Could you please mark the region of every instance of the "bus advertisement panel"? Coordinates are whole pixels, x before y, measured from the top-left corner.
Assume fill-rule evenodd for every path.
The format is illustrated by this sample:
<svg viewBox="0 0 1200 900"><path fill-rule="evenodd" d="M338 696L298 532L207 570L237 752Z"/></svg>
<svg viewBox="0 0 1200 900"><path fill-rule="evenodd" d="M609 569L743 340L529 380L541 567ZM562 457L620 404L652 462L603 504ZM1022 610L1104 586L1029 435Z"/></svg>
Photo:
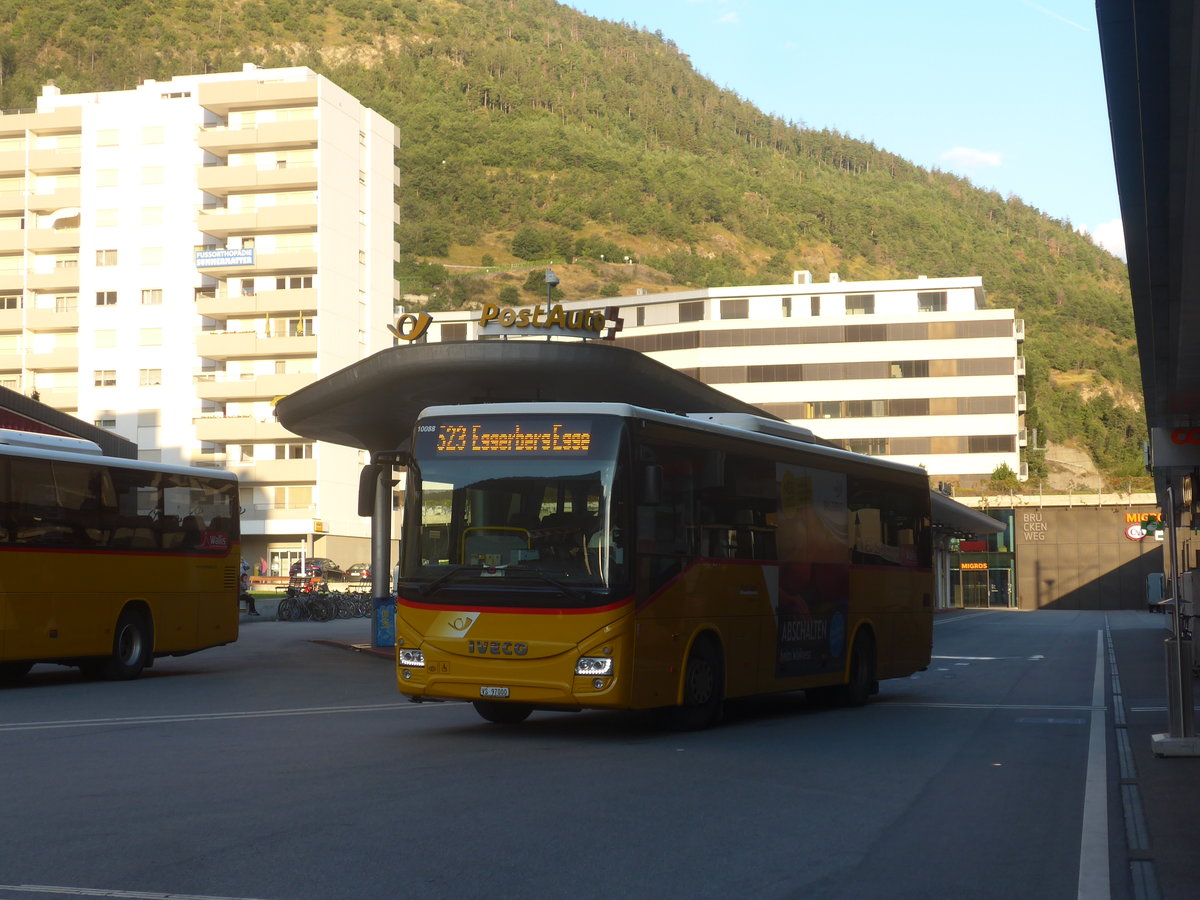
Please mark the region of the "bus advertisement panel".
<svg viewBox="0 0 1200 900"><path fill-rule="evenodd" d="M902 677L928 664L931 644L932 585L929 489L922 470L874 460L798 439L617 404L502 404L427 409L416 425L409 476L397 616L397 671L400 690L415 700L463 699L491 721L521 721L532 709L665 708L683 726L715 723L725 698L802 688L818 699L863 703L881 678Z"/></svg>

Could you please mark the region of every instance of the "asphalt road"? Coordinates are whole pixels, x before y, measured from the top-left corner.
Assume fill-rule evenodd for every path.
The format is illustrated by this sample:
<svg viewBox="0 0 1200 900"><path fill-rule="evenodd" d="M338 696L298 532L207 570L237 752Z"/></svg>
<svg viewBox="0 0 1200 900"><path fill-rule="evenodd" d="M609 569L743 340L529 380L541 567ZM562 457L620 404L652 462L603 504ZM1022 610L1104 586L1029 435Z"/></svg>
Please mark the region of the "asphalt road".
<svg viewBox="0 0 1200 900"><path fill-rule="evenodd" d="M981 612L939 616L932 668L912 678L883 683L881 695L864 709L809 709L801 693L732 704L722 727L700 733L664 733L642 714L536 714L517 728L489 725L462 704L409 704L395 693L393 667L385 660L315 640L368 641L367 621L246 624L237 645L159 662L139 680L126 683L85 682L72 670L39 665L19 687L0 690L0 899L21 900L91 896L152 898L454 898L537 897L990 898L1175 897L1170 880L1155 881L1154 853L1128 851L1129 784L1111 710L1118 662L1130 678L1162 661L1133 661L1161 643L1163 618L1139 613ZM1151 728L1161 713L1162 681L1140 676L1140 695L1128 714ZM1196 784L1197 760L1171 760L1155 771ZM1170 877L1195 877L1185 864Z"/></svg>

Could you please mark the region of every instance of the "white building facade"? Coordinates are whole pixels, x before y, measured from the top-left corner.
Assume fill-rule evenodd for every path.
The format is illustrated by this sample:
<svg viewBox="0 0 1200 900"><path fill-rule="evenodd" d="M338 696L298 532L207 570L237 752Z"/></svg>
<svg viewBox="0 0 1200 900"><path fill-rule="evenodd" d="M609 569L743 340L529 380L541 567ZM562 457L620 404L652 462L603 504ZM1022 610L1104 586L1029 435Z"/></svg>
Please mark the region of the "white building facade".
<svg viewBox="0 0 1200 900"><path fill-rule="evenodd" d="M272 401L393 343L386 326L392 316L397 129L337 86L306 68L263 69L247 65L242 72L178 77L124 91L66 95L47 85L34 108L0 115L0 384L135 440L144 459L226 467L242 478L244 554L283 570L302 554L329 556L345 565L367 558L368 525L355 510L359 453L350 448L304 441L283 430L272 417Z"/></svg>
<svg viewBox="0 0 1200 900"><path fill-rule="evenodd" d="M622 325L615 342L642 352L746 402L852 450L927 468L932 481L968 485L987 479L1001 464L1022 475L1020 448L1025 445L1022 341L1025 327L1012 310L987 308L982 279L973 276L845 283L833 275L829 282L815 283L807 272L796 272L792 284L702 289L561 304L567 309L619 306ZM430 340L480 337L477 313L436 313Z"/></svg>

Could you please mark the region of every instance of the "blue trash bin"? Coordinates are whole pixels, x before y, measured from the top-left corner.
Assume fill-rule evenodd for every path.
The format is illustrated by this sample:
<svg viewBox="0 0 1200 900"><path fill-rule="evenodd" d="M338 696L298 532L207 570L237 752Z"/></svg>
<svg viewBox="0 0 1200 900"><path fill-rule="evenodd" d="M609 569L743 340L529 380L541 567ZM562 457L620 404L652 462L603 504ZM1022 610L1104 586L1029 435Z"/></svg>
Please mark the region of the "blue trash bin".
<svg viewBox="0 0 1200 900"><path fill-rule="evenodd" d="M396 612L396 597L373 597L373 647L394 647L396 640L395 616Z"/></svg>

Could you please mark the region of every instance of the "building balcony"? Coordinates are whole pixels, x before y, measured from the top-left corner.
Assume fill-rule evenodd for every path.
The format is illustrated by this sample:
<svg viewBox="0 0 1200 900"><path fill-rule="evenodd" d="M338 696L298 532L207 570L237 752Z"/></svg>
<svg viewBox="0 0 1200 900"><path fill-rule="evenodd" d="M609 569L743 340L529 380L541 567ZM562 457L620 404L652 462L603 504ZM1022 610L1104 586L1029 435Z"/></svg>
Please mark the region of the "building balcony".
<svg viewBox="0 0 1200 900"><path fill-rule="evenodd" d="M223 117L229 116L230 111L282 107L316 106L318 88L316 79L260 81L251 74L245 79L198 84L196 98L199 105Z"/></svg>
<svg viewBox="0 0 1200 900"><path fill-rule="evenodd" d="M312 288L260 291L254 294L216 294L212 296L197 296L196 311L207 317L218 319L251 316L257 313L267 314L276 313L315 313L317 306L317 290Z"/></svg>
<svg viewBox="0 0 1200 900"><path fill-rule="evenodd" d="M215 360L268 358L274 359L315 356L317 351L317 339L316 335L268 337L254 332L201 332L196 339L196 354L202 357Z"/></svg>
<svg viewBox="0 0 1200 900"><path fill-rule="evenodd" d="M1014 319L1014 333L1017 341L1025 341L1025 324L1023 319Z"/></svg>
<svg viewBox="0 0 1200 900"><path fill-rule="evenodd" d="M44 213L70 208L78 208L80 204L80 187L62 187L53 191L42 193L29 193L26 197L28 210Z"/></svg>
<svg viewBox="0 0 1200 900"><path fill-rule="evenodd" d="M25 236L27 232L24 230L5 230L0 232L0 253L7 253L22 252L25 247Z"/></svg>
<svg viewBox="0 0 1200 900"><path fill-rule="evenodd" d="M316 188L318 172L316 166L283 167L262 169L252 166L217 166L200 166L197 177L199 187L210 194L223 197L230 193L259 192Z"/></svg>
<svg viewBox="0 0 1200 900"><path fill-rule="evenodd" d="M1022 427L1018 432L1018 447L1028 447L1028 430Z"/></svg>
<svg viewBox="0 0 1200 900"><path fill-rule="evenodd" d="M26 231L29 249L35 251L55 251L78 250L80 246L80 228L68 228L52 229L46 228Z"/></svg>
<svg viewBox="0 0 1200 900"><path fill-rule="evenodd" d="M80 272L78 265L60 267L48 272L28 272L27 277L28 288L35 291L61 291L78 292Z"/></svg>
<svg viewBox="0 0 1200 900"><path fill-rule="evenodd" d="M236 260L229 256L228 262L218 257L197 257L197 267L204 274L219 279L260 275L280 275L292 273L311 273L317 269L317 253L315 249L298 251L255 251Z"/></svg>
<svg viewBox="0 0 1200 900"><path fill-rule="evenodd" d="M223 373L203 373L194 377L196 396L204 400L223 401L246 401L272 399L290 394L314 382L317 378L316 374L308 373L262 375L251 375L240 378L229 378Z"/></svg>
<svg viewBox="0 0 1200 900"><path fill-rule="evenodd" d="M56 348L39 352L31 352L26 355L26 368L38 371L57 371L61 370L78 371L79 350L77 346Z"/></svg>
<svg viewBox="0 0 1200 900"><path fill-rule="evenodd" d="M23 330L23 310L19 308L15 309L0 309L0 332L14 332Z"/></svg>
<svg viewBox="0 0 1200 900"><path fill-rule="evenodd" d="M236 474L243 486L249 483L259 483L300 484L316 481L316 459L302 459L253 460L237 462L225 462L224 468Z"/></svg>
<svg viewBox="0 0 1200 900"><path fill-rule="evenodd" d="M59 410L76 410L78 406L78 389L73 387L65 387L61 388L52 388L38 389L38 395L39 402Z"/></svg>
<svg viewBox="0 0 1200 900"><path fill-rule="evenodd" d="M38 111L34 108L22 110L15 114L5 115L3 121L4 131L18 131L31 130L39 134L48 134L80 131L82 123L82 106L63 106L49 111Z"/></svg>
<svg viewBox="0 0 1200 900"><path fill-rule="evenodd" d="M230 417L209 416L193 419L197 440L230 443L277 442L294 440L295 436L274 420L262 421L250 416Z"/></svg>
<svg viewBox="0 0 1200 900"><path fill-rule="evenodd" d="M6 292L12 292L19 291L24 287L25 275L22 271L0 271L0 291Z"/></svg>
<svg viewBox="0 0 1200 900"><path fill-rule="evenodd" d="M25 150L10 150L6 151L0 151L0 174L7 175L23 174L26 170L25 155Z"/></svg>
<svg viewBox="0 0 1200 900"><path fill-rule="evenodd" d="M38 174L77 173L81 165L81 152L78 148L64 149L51 149L31 149L28 154L28 170Z"/></svg>
<svg viewBox="0 0 1200 900"><path fill-rule="evenodd" d="M316 148L318 138L317 120L310 120L287 122L265 122L253 127L235 128L216 126L202 129L197 142L201 148L217 156L225 157L231 152L259 150Z"/></svg>
<svg viewBox="0 0 1200 900"><path fill-rule="evenodd" d="M197 221L200 231L220 239L225 239L233 235L248 235L252 234L315 231L317 227L317 208L316 203L262 207L256 210L243 211L219 209L201 211Z"/></svg>
<svg viewBox="0 0 1200 900"><path fill-rule="evenodd" d="M11 213L22 212L26 210L26 193L23 191L14 191L0 191L0 213Z"/></svg>
<svg viewBox="0 0 1200 900"><path fill-rule="evenodd" d="M76 331L79 325L79 313L77 308L68 310L29 308L26 312L26 328L31 331L41 332Z"/></svg>
<svg viewBox="0 0 1200 900"><path fill-rule="evenodd" d="M1026 361L1024 356L1018 356L1015 360L1015 374L1020 377L1026 375Z"/></svg>
<svg viewBox="0 0 1200 900"><path fill-rule="evenodd" d="M1018 412L1025 412L1027 409L1026 391L1017 391L1016 406Z"/></svg>

